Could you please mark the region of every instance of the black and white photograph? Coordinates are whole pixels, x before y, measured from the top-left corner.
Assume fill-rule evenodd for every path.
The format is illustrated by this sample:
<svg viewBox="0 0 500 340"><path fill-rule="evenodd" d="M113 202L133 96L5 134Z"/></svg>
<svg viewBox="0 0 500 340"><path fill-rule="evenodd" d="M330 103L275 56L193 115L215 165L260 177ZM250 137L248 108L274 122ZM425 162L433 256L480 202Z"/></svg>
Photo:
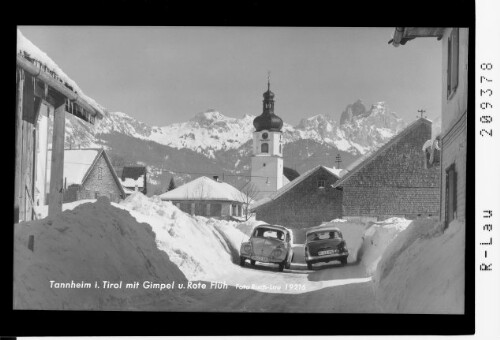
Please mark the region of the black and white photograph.
<svg viewBox="0 0 500 340"><path fill-rule="evenodd" d="M270 27L122 26L17 26L15 135L13 310L189 312L415 314L465 315L466 208L475 193L466 191L469 45L470 35L468 27Z"/></svg>

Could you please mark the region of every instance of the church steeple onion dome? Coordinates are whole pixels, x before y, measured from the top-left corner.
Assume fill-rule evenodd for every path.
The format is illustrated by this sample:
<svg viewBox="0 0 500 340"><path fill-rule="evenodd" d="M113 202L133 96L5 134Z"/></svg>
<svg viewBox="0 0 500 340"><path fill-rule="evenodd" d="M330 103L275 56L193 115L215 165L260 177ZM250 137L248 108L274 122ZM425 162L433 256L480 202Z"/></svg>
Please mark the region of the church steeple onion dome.
<svg viewBox="0 0 500 340"><path fill-rule="evenodd" d="M270 81L268 75L268 87L267 91L263 95L264 98L263 103L263 113L259 116L254 119L253 124L257 132L264 130L275 131L281 131L283 124L282 119L278 116L274 114L274 93L270 89Z"/></svg>

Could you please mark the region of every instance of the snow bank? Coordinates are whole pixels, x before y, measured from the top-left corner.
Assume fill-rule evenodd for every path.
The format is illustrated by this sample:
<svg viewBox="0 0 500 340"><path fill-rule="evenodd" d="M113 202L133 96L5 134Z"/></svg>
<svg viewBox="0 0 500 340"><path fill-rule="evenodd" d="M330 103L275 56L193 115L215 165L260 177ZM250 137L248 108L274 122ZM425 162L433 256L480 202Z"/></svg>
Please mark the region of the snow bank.
<svg viewBox="0 0 500 340"><path fill-rule="evenodd" d="M396 238L387 248L378 265L374 278L376 289L377 300L384 312L393 313L408 313L459 314L464 312L464 286L465 276L464 267L465 245L465 226L463 222L453 222L444 232L442 224L433 219L415 220L403 231Z"/></svg>
<svg viewBox="0 0 500 340"><path fill-rule="evenodd" d="M80 204L70 211L65 211L55 216L36 221L15 224L14 261L14 309L101 309L112 310L135 309L138 303L148 303L160 298L170 307L184 306L188 298L181 292L174 290L163 291L143 289L94 289L95 281L101 286L103 280L114 282L142 282L146 280L157 282L185 282L186 278L165 252L158 250L155 243L155 236L150 226L146 224L140 224L126 211L113 207L106 198L99 198L96 203ZM91 283L92 288L50 288L50 280L57 283L86 282ZM27 246L30 235L34 235L34 251L29 250Z"/></svg>
<svg viewBox="0 0 500 340"><path fill-rule="evenodd" d="M78 206L85 203L91 203L96 202L96 199L84 199L86 200L82 200L66 203L63 204L62 209L64 211L68 210L72 210ZM35 206L35 211L37 219L42 219L48 216L48 205L44 205L42 206Z"/></svg>
<svg viewBox="0 0 500 340"><path fill-rule="evenodd" d="M238 252L242 240L248 237L234 227L237 223L202 217L188 215L177 208L170 202L161 200L159 196L147 197L138 191L115 206L128 210L139 222L149 223L156 235L156 241L158 248L166 252L172 261L179 267L189 280L217 280L230 274L234 267L235 258L235 248Z"/></svg>
<svg viewBox="0 0 500 340"><path fill-rule="evenodd" d="M358 253L358 257L362 262L368 275L372 275L375 271L380 260L386 249L399 233L406 229L411 222L412 221L402 218L392 218L382 221L373 223L365 232L363 236L363 242L359 252Z"/></svg>

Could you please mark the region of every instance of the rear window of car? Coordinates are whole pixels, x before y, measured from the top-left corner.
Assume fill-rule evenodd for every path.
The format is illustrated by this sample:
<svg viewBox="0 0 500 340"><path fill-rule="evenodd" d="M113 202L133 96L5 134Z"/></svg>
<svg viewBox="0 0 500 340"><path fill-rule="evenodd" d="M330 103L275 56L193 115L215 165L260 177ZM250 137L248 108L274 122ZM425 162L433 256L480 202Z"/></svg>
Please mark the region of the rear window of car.
<svg viewBox="0 0 500 340"><path fill-rule="evenodd" d="M253 236L257 237L270 238L281 240L285 240L285 236L284 232L272 229L263 228L259 228L254 231L254 232Z"/></svg>
<svg viewBox="0 0 500 340"><path fill-rule="evenodd" d="M321 232L317 232L309 233L307 236L307 241L311 242L312 241L326 240L328 239L341 238L340 232L336 231L323 231Z"/></svg>

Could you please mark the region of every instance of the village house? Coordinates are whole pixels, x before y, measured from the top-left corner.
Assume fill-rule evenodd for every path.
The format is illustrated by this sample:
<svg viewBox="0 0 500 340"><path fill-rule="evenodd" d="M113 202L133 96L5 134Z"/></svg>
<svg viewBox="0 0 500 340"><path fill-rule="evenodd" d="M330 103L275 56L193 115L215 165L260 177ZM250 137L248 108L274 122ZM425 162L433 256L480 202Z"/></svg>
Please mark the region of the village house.
<svg viewBox="0 0 500 340"><path fill-rule="evenodd" d="M53 215L62 211L63 194L65 123L65 114L71 114L91 124L102 118L104 113L103 109L81 91L75 82L68 77L48 56L29 41L17 30L17 38L16 107L15 142L14 223L36 219L35 204L48 205L48 214ZM52 146L52 154L48 157L48 148L49 142ZM46 173L49 162L52 169L50 176ZM52 129L49 129L50 115L53 119ZM46 190L47 179L49 179L49 191ZM48 132L52 130L52 137Z"/></svg>
<svg viewBox="0 0 500 340"><path fill-rule="evenodd" d="M272 224L276 224L285 226L291 229L295 229L293 234L295 243L303 243L305 239L305 228L319 225L323 222L330 221L334 219L342 217L342 190L333 188L334 183L338 181L341 169L334 169L319 165L301 175L282 187L270 196L257 202L251 209L256 215L256 220L260 220Z"/></svg>
<svg viewBox="0 0 500 340"><path fill-rule="evenodd" d="M127 196L131 194L137 190L145 195L147 194L147 168L142 166L125 166L121 171L120 180L123 187Z"/></svg>
<svg viewBox="0 0 500 340"><path fill-rule="evenodd" d="M411 219L419 217L439 216L439 194L440 190L439 169L436 165L429 167L427 163L426 154L422 149L425 143L431 138L432 122L425 118L418 118L401 132L375 151L366 155L353 163L344 170L348 171L334 184L334 188L341 189L343 193L342 216L346 218L366 220L373 220L384 219L391 216L398 216Z"/></svg>
<svg viewBox="0 0 500 340"><path fill-rule="evenodd" d="M113 202L117 202L125 198L125 192L113 168L106 152L102 149L70 149L64 151L64 170L63 193L63 200L65 203L85 199L92 199L104 196L108 197ZM50 165L47 172L50 173Z"/></svg>
<svg viewBox="0 0 500 340"><path fill-rule="evenodd" d="M203 176L165 193L159 196L163 201L170 201L183 211L192 215L222 217L229 217L233 216L238 217L242 216L246 198L244 193L227 183L220 182L216 175L213 179Z"/></svg>
<svg viewBox="0 0 500 340"><path fill-rule="evenodd" d="M465 222L466 214L466 195L467 151L467 120L468 64L469 32L468 28L412 27L395 27L394 38L390 41L395 46L404 45L409 41L415 38L426 37L433 37L441 41L442 51L442 98L441 131L439 138L439 143L441 151L440 166L441 181L440 204L440 217L446 226L455 219Z"/></svg>

